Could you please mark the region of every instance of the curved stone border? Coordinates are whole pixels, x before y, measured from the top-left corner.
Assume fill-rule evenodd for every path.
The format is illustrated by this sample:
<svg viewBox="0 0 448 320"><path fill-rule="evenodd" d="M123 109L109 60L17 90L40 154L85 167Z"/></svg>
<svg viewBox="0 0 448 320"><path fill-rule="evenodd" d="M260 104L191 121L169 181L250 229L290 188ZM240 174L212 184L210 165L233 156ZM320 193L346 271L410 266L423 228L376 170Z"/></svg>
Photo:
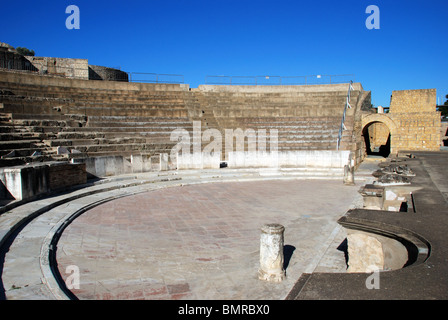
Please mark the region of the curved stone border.
<svg viewBox="0 0 448 320"><path fill-rule="evenodd" d="M143 188L140 186L135 186L136 190L132 190L121 194L111 196L90 202L74 212L69 212L55 225L51 229L46 236L42 245L40 256L40 267L42 271L44 284L45 283L57 300L73 300L77 298L66 286L58 269L56 260L57 246L60 237L66 228L78 217L87 211L107 202L121 198L166 188L177 187L184 185L183 183L174 183L171 185L153 185L149 188Z"/></svg>
<svg viewBox="0 0 448 320"><path fill-rule="evenodd" d="M190 184L200 184L214 182L227 182L271 180L320 179L325 179L324 175L320 172L313 176L312 172L308 172L304 175L302 169L295 172L291 169L285 172L279 171L253 169L223 171L215 170L192 171L142 174L138 180L136 176L120 177L114 178L103 184L91 185L85 189L77 188L73 191L47 198L41 199L18 206L3 214L0 217L8 222L3 221L3 226L8 225L6 232L3 232L0 244L2 246L9 241L11 242L11 237L21 232L28 225L44 214L65 204L69 205L73 201L83 199L84 202L90 197L94 198L82 207L53 219L60 219L51 226L44 238L38 254L40 274L36 275L47 289L39 291L38 299L43 297L50 299L71 299L75 298L62 288L66 284L62 282L59 271L55 270L55 256L57 240L64 228L80 214L97 205L121 197L154 190L171 186L180 186ZM116 190L117 194L105 198L101 196L108 192ZM341 176L328 177L329 178L342 180ZM49 291L53 297L46 296ZM129 183L126 179L133 179ZM5 288L5 293L9 288ZM121 192L126 189L125 193Z"/></svg>
<svg viewBox="0 0 448 320"><path fill-rule="evenodd" d="M448 249L445 243L448 226L446 219L448 213L447 204L445 196L448 189L447 174L445 165L448 158L448 153L436 152L414 152L415 157L401 159L404 163L408 165L416 175L412 182L414 186L418 187L413 194L416 212L393 212L378 210L369 210L359 209L351 210L337 222L348 229L365 231L374 235L386 236L408 244L407 249L414 255L412 264L406 264L403 268L378 273L379 280L377 289L367 285L373 274L364 272L343 274L317 273L303 274L289 294L287 298L292 300L327 299L335 300L348 299L408 300L448 299L447 270L446 258L448 254Z"/></svg>
<svg viewBox="0 0 448 320"><path fill-rule="evenodd" d="M56 256L58 240L67 226L71 223L79 216L85 212L101 204L123 197L134 195L139 193L148 192L148 190L138 191L120 195L113 196L98 200L84 206L80 209L74 212L71 212L64 216L48 233L43 242L40 255L40 267L42 271L44 284L46 284L57 300L73 300L78 298L68 290L57 268Z"/></svg>
<svg viewBox="0 0 448 320"><path fill-rule="evenodd" d="M408 258L396 264L395 268L386 269L383 271L391 271L418 265L425 262L429 258L431 251L431 245L428 240L414 231L405 229L401 227L364 219L356 217L360 212L362 217L363 213L374 215L377 212L368 211L361 209L356 209L350 210L346 214L338 220L338 223L345 228L348 232L353 233L364 232L380 241L385 238L401 244L404 252L402 253ZM400 254L395 247L395 249L388 259L393 258L394 255L399 256ZM383 246L383 256L385 249Z"/></svg>
<svg viewBox="0 0 448 320"><path fill-rule="evenodd" d="M28 225L37 221L47 213L56 210L55 216L49 218L58 219L57 210L64 204L68 205L75 200L86 199L93 197L93 202L101 201L101 194L108 192L120 192L121 190L134 187L138 189L145 185L150 186L154 189L161 188L160 183L166 182L181 186L180 178L162 178L152 176L153 179L142 179L135 181L129 182L119 178L108 183L96 185L87 189L76 189L76 191L59 195L28 203L11 210L2 215L2 227L7 229L2 234L0 244L4 258L14 244L16 236L25 230ZM55 289L56 285L45 266L50 267L49 255L41 255L46 249L41 246L39 254L35 254L39 257L39 265L44 266L38 276L36 271L34 284L41 282L46 285L52 290L56 290L56 298L64 297ZM45 237L43 244L48 246L49 250L52 244L49 238ZM46 290L41 289L35 298L39 298L46 295ZM4 287L4 282L3 277L5 272L4 267L7 264L6 259L3 263L2 282ZM66 214L63 217L59 218L59 222L64 221ZM9 289L5 287L5 299ZM146 187L141 190L148 190ZM36 290L34 287L29 290Z"/></svg>

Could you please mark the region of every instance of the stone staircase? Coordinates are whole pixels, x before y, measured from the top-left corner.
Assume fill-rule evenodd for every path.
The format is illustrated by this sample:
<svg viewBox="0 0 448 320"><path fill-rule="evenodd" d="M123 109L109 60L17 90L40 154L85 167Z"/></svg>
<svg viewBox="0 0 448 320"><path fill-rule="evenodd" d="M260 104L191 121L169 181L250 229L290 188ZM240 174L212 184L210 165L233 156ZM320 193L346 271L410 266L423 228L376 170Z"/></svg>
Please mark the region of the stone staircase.
<svg viewBox="0 0 448 320"><path fill-rule="evenodd" d="M45 129L46 127L54 129L66 125L66 122L58 120L20 119L13 119L11 113L0 113L0 166L6 166L17 165L26 163L39 161L66 160L69 158L65 155L58 155L55 149L45 143L45 139L50 139L55 135L50 131Z"/></svg>

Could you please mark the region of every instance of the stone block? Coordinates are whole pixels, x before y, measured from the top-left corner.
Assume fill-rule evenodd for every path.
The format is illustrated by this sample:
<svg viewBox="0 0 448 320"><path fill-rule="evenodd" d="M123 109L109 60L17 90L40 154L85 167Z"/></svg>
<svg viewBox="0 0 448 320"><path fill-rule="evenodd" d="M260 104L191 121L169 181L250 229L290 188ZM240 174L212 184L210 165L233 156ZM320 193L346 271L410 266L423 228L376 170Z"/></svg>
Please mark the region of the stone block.
<svg viewBox="0 0 448 320"><path fill-rule="evenodd" d="M220 165L221 153L207 153L201 152L203 153L195 153L191 154L177 153L177 170L192 169L219 169Z"/></svg>
<svg viewBox="0 0 448 320"><path fill-rule="evenodd" d="M86 167L86 171L90 174L97 177L102 177L118 175L130 172L126 172L124 164L124 158L121 156L105 156L103 157L91 157L85 159Z"/></svg>
<svg viewBox="0 0 448 320"><path fill-rule="evenodd" d="M2 185L0 192L2 197L8 199L22 200L64 188L87 182L86 173L84 164L71 164L67 162L52 162L48 163L43 163L12 167L0 168L0 178Z"/></svg>
<svg viewBox="0 0 448 320"><path fill-rule="evenodd" d="M131 155L131 164L132 172L135 173L139 173L144 172L143 169L143 163L142 156L140 155Z"/></svg>
<svg viewBox="0 0 448 320"><path fill-rule="evenodd" d="M348 267L347 272L351 273L362 272L362 273L369 272L373 270L394 270L402 268L408 262L408 252L405 246L396 240L382 235L357 230L347 229L348 259Z"/></svg>
<svg viewBox="0 0 448 320"><path fill-rule="evenodd" d="M343 168L349 161L350 151L305 150L300 151L270 152L237 152L228 152L228 164L229 168L267 167L269 168L288 167L297 167L336 168Z"/></svg>
<svg viewBox="0 0 448 320"><path fill-rule="evenodd" d="M167 171L169 167L169 154L167 153L162 153L158 156L160 157L159 166L160 164L159 170L162 171Z"/></svg>

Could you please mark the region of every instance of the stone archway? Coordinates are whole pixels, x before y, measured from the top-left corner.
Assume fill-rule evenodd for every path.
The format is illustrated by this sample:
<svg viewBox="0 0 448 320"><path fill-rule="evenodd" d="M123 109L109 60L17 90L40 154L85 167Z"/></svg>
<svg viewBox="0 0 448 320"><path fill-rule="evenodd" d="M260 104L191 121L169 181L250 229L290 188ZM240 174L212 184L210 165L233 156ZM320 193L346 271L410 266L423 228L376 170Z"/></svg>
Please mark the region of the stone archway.
<svg viewBox="0 0 448 320"><path fill-rule="evenodd" d="M362 118L362 123L363 149L363 154L374 154L386 157L390 154L395 154L397 151L394 141L397 133L397 127L394 121L386 114L372 114Z"/></svg>

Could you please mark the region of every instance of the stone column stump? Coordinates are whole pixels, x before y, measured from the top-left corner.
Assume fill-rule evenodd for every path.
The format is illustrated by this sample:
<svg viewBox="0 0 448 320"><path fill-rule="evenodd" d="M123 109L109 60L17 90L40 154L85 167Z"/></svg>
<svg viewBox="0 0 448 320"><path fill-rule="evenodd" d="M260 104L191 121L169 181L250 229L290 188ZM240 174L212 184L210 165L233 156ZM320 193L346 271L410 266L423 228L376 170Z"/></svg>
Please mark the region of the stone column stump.
<svg viewBox="0 0 448 320"><path fill-rule="evenodd" d="M344 168L344 184L347 185L355 185L354 180L354 167L349 165L345 165Z"/></svg>
<svg viewBox="0 0 448 320"><path fill-rule="evenodd" d="M284 232L285 228L279 224L266 224L261 228L260 251L260 267L258 273L258 279L273 282L280 282L285 279L286 276L284 268L284 256L283 252L284 242Z"/></svg>

